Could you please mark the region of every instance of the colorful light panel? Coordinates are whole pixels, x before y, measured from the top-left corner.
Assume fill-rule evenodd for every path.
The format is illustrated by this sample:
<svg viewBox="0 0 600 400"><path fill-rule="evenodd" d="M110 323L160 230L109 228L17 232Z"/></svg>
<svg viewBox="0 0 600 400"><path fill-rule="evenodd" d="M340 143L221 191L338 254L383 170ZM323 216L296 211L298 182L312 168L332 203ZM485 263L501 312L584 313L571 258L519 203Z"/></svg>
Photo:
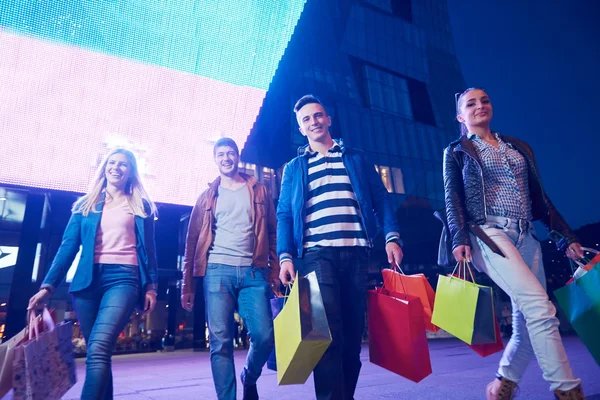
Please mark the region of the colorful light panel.
<svg viewBox="0 0 600 400"><path fill-rule="evenodd" d="M191 205L218 173L212 157L212 145L221 136L233 137L241 149L258 113L267 89L304 6L304 0L89 1L4 1L0 20L0 183L78 192L85 192L101 157L114 146L127 146L136 152L149 192L155 201Z"/></svg>

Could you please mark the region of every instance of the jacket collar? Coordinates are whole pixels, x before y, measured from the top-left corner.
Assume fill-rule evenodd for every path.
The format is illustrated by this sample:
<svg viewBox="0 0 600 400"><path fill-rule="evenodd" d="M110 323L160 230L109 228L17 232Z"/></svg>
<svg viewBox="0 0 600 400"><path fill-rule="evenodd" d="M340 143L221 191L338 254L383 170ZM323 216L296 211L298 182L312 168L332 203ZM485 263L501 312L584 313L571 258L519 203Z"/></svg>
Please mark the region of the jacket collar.
<svg viewBox="0 0 600 400"><path fill-rule="evenodd" d="M481 165L482 165L479 155L477 151L473 142L474 138L473 137L461 136L460 138L450 144L454 152L460 151L464 152L470 156L474 159Z"/></svg>
<svg viewBox="0 0 600 400"><path fill-rule="evenodd" d="M258 179L256 177L240 172L240 176L244 179L249 186L253 187L258 183ZM208 184L208 185L212 190L217 191L219 186L220 186L221 178L219 175L214 181Z"/></svg>

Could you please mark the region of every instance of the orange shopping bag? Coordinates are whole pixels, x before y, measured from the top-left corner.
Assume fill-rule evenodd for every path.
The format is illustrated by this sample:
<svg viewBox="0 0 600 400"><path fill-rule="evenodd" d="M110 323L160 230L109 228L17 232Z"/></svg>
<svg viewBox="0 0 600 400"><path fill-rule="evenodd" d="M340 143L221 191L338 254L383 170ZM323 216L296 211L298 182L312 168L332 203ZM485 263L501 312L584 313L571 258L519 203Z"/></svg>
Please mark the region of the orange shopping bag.
<svg viewBox="0 0 600 400"><path fill-rule="evenodd" d="M435 298L435 293L429 282L423 274L405 275L398 265L397 270L389 269L385 269L382 271L384 287L391 291L402 293L411 296L418 297L421 301L423 307L424 315L425 329L432 332L437 332L440 328L432 324L431 320Z"/></svg>

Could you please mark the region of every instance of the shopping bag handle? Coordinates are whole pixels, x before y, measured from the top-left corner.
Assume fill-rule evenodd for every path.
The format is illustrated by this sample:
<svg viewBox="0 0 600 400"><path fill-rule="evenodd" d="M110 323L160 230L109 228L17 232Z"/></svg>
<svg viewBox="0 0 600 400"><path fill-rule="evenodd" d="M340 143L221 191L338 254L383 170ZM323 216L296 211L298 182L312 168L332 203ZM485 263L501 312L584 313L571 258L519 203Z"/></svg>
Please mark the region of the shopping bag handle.
<svg viewBox="0 0 600 400"><path fill-rule="evenodd" d="M403 271L400 266L395 259L394 261L391 265L393 270L397 270L400 274L405 275L406 275Z"/></svg>
<svg viewBox="0 0 600 400"><path fill-rule="evenodd" d="M34 311L31 311L29 319L28 334L29 340L36 339L40 336L39 331L39 327L36 320L38 317L36 316ZM46 307L44 307L41 313L41 320L44 324L48 331L53 331L55 328L55 324L50 313Z"/></svg>
<svg viewBox="0 0 600 400"><path fill-rule="evenodd" d="M582 247L582 250L598 255L596 254L600 254L600 251L596 249L592 248L584 247Z"/></svg>
<svg viewBox="0 0 600 400"><path fill-rule="evenodd" d="M392 269L395 273L397 269L399 273L399 274L407 276L405 274L397 262L394 259L394 263L392 265ZM408 293L402 279L400 279L400 283L402 287L403 291L403 293L398 293L406 298L403 300L407 300ZM381 288L382 289L386 288L385 287L385 280L383 280L383 284ZM397 279L395 275L394 275L393 280L394 278L394 282Z"/></svg>
<svg viewBox="0 0 600 400"><path fill-rule="evenodd" d="M476 283L476 281L473 273L470 267L470 263L466 260L463 260L459 262L458 261L451 275L452 275L452 277L458 268L458 279L468 281L468 278L466 272L468 271L470 276L473 283ZM462 277L461 274L461 270L462 272Z"/></svg>
<svg viewBox="0 0 600 400"><path fill-rule="evenodd" d="M583 257L583 258L579 260L576 260L568 259L577 265L578 266L585 269L586 265L592 261L591 259L587 257ZM597 250L592 248L582 247L583 251L592 253L596 255L600 254L600 251ZM571 268L573 273L574 273L574 269L571 263Z"/></svg>

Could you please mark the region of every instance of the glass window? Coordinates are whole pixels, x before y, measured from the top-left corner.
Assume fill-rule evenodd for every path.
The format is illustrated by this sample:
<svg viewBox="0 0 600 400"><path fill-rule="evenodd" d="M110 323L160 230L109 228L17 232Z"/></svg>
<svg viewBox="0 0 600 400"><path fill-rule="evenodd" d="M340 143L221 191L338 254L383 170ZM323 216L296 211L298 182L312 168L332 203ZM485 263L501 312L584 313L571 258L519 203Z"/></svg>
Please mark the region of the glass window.
<svg viewBox="0 0 600 400"><path fill-rule="evenodd" d="M364 0L367 4L371 5L380 9L387 12L391 13L393 12L391 4L391 0Z"/></svg>
<svg viewBox="0 0 600 400"><path fill-rule="evenodd" d="M403 132L396 130L393 117L384 117L385 131L385 138L387 141L386 146L382 148L388 149L389 153L393 155L401 155L401 147L399 138Z"/></svg>
<svg viewBox="0 0 600 400"><path fill-rule="evenodd" d="M257 176L255 172L256 170L256 165L251 163L239 162L238 167L240 172L253 176Z"/></svg>
<svg viewBox="0 0 600 400"><path fill-rule="evenodd" d="M383 71L365 64L365 76L366 78L370 103L372 109L378 110L412 119L413 117L412 109L407 81L403 78Z"/></svg>
<svg viewBox="0 0 600 400"><path fill-rule="evenodd" d="M370 139L373 133L373 128L371 118L371 114L365 114L360 115L361 124L360 127L359 135L362 136L361 139L363 145L362 149L366 151L372 152L376 151L374 141Z"/></svg>
<svg viewBox="0 0 600 400"><path fill-rule="evenodd" d="M400 168L375 165L375 169L379 174L385 187L389 193L405 194L405 190L404 185L403 176L402 172Z"/></svg>
<svg viewBox="0 0 600 400"><path fill-rule="evenodd" d="M373 138L378 149L383 149L387 148L386 135L382 119L380 113L373 113L373 129L371 137Z"/></svg>
<svg viewBox="0 0 600 400"><path fill-rule="evenodd" d="M391 0L392 10L393 14L408 21L412 21L413 17L412 14L412 0Z"/></svg>
<svg viewBox="0 0 600 400"><path fill-rule="evenodd" d="M411 153L408 143L408 137L412 136L415 133L412 129L412 124L409 123L400 119L396 119L396 134L398 139L399 145L400 154L405 157L408 157Z"/></svg>
<svg viewBox="0 0 600 400"><path fill-rule="evenodd" d="M390 168L385 166L375 166L378 171L381 177L383 183L388 192L391 193L393 192L393 188L392 179L390 171Z"/></svg>
<svg viewBox="0 0 600 400"><path fill-rule="evenodd" d="M392 167L391 170L394 189L394 192L400 194L405 194L404 181L402 171L400 168Z"/></svg>

